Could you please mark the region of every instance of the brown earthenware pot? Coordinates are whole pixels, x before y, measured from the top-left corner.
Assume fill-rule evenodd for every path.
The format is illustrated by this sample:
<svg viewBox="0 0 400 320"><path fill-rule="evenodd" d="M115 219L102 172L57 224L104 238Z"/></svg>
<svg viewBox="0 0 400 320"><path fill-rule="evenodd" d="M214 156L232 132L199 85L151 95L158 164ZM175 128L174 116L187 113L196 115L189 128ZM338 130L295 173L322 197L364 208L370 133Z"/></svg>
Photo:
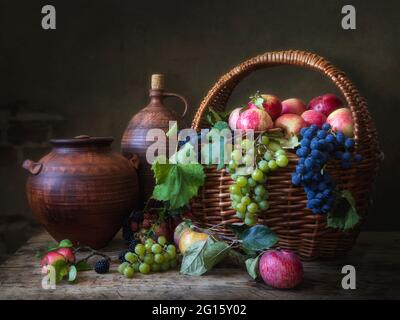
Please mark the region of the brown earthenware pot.
<svg viewBox="0 0 400 320"><path fill-rule="evenodd" d="M73 139L51 140L53 147L52 151L37 162L27 160L23 163L23 167L30 172L26 187L28 200L33 213L44 227L56 240L69 239L76 245L87 245L97 249L106 246L120 228L124 217L134 209L138 195L138 180L136 170L136 157L132 157L131 161L111 150L113 138L107 137L98 137L80 136Z"/></svg>
<svg viewBox="0 0 400 320"><path fill-rule="evenodd" d="M149 92L149 96L150 100L148 105L140 111L130 120L122 138L121 149L123 154L129 156L132 154L137 154L140 160L138 173L141 190L140 201L139 206L143 206L145 202L149 199L152 194L155 183L151 169L151 165L146 158L146 154L148 147L152 145L155 141L146 139L147 134L150 129L160 129L166 133L169 129L170 121L176 121L179 129L185 129L186 125L183 119L186 113L188 106L186 99L180 95L172 93L168 93L164 92L164 76L157 74L152 76L151 84L151 88ZM181 116L169 109L163 104L163 100L169 97L174 97L180 99L184 104L184 110ZM169 146L167 138L166 140L165 149L168 155Z"/></svg>

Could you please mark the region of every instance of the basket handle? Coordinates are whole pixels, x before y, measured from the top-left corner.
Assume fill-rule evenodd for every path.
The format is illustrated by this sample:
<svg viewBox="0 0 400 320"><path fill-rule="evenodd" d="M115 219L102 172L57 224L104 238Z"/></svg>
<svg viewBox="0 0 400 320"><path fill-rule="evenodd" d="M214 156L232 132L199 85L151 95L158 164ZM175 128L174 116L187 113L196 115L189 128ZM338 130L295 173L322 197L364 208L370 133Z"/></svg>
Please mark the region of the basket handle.
<svg viewBox="0 0 400 320"><path fill-rule="evenodd" d="M352 83L342 71L333 66L330 62L315 54L302 51L290 51L267 52L252 58L240 64L221 77L215 85L211 89L200 105L194 117L192 124L192 129L199 130L205 123L205 118L204 113L209 106L213 106L216 110L223 111L232 92L238 83L254 71L275 66L287 65L291 65L310 68L320 72L326 76L336 85L343 95L352 113L354 124L354 134L356 141L360 142L360 139L367 140L376 137L376 130L368 112L366 102Z"/></svg>

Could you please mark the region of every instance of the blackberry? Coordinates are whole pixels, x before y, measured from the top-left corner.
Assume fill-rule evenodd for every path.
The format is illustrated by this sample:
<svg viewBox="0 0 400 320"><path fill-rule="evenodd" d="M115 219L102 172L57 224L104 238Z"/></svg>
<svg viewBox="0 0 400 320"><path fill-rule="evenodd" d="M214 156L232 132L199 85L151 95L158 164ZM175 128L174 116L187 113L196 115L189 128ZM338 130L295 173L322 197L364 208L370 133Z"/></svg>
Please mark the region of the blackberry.
<svg viewBox="0 0 400 320"><path fill-rule="evenodd" d="M103 274L108 272L109 270L110 264L108 259L101 259L95 263L95 267L94 268L96 273Z"/></svg>
<svg viewBox="0 0 400 320"><path fill-rule="evenodd" d="M135 239L132 239L129 244L128 251L131 252L135 252L135 248L138 243L139 242Z"/></svg>
<svg viewBox="0 0 400 320"><path fill-rule="evenodd" d="M119 262L122 263L126 262L125 258L125 254L129 251L128 250L124 250L120 252L118 256Z"/></svg>

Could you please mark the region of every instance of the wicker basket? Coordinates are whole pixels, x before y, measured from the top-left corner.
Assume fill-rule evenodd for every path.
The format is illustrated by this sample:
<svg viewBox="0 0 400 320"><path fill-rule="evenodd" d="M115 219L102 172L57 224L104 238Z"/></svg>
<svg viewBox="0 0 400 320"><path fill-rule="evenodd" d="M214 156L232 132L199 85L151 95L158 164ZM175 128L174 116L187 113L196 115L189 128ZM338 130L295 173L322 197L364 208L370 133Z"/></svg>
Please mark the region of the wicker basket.
<svg viewBox="0 0 400 320"><path fill-rule="evenodd" d="M370 202L370 193L373 181L381 155L377 139L376 129L368 111L366 102L345 74L320 56L311 53L299 51L282 51L265 53L248 60L237 66L218 80L201 103L192 123L192 127L197 130L208 127L205 117L205 111L210 106L220 111L225 109L229 98L238 83L255 70L282 65L291 65L311 68L320 72L332 80L341 92L351 110L355 124L354 133L356 144L356 152L362 154L364 160L358 165L344 171L334 161L330 162L327 169L341 188L350 190L355 198L358 211L362 219ZM291 175L297 163L297 157L293 152L289 157L289 164L287 168L278 170L268 176L267 189L269 193L270 208L264 212L259 213L259 223L265 224L276 232L279 237L279 247L296 251L302 259L328 258L342 254L351 249L359 232L359 226L348 232L335 231L327 227L326 215L315 215L306 207L307 199L302 187L294 187L291 182ZM199 192L199 196L192 202L192 210L195 221L202 227L208 227L219 225L215 230L221 235L232 236L232 232L223 225L241 221L235 217L235 212L231 207L229 185L233 183L229 174L222 170L218 171L215 167L206 168L206 184Z"/></svg>

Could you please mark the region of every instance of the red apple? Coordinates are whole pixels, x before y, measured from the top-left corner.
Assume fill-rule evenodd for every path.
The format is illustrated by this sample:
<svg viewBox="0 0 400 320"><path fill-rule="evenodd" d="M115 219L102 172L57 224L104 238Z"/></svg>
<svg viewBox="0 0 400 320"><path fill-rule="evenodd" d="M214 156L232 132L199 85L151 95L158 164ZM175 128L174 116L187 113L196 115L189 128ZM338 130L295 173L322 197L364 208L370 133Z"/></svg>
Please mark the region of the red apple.
<svg viewBox="0 0 400 320"><path fill-rule="evenodd" d="M351 137L353 136L353 125L354 127L352 116L350 109L346 108L340 108L331 113L328 117L326 122L331 125L333 131L342 131L346 136Z"/></svg>
<svg viewBox="0 0 400 320"><path fill-rule="evenodd" d="M238 129L248 130L250 129L256 131L265 131L271 129L273 126L273 122L271 118L268 113L261 109L257 108L249 108L240 114L237 124Z"/></svg>
<svg viewBox="0 0 400 320"><path fill-rule="evenodd" d="M342 100L335 95L333 94L326 94L314 98L310 101L309 106L308 104L309 109L321 112L322 113L326 116L328 116L335 110L342 107L344 105L343 104Z"/></svg>
<svg viewBox="0 0 400 320"><path fill-rule="evenodd" d="M240 107L235 109L230 113L229 120L228 119L229 126L232 130L236 130L237 128L237 122L239 118L240 114L240 111L243 109Z"/></svg>
<svg viewBox="0 0 400 320"><path fill-rule="evenodd" d="M295 253L288 250L269 250L262 255L259 262L259 271L261 276L265 283L275 288L284 289L293 288L300 284L303 279L303 268L302 263Z"/></svg>
<svg viewBox="0 0 400 320"><path fill-rule="evenodd" d="M68 247L64 247L66 248L60 248L56 250L56 252L64 256L64 257L67 261L71 263L75 262L75 257L74 253L72 249Z"/></svg>
<svg viewBox="0 0 400 320"><path fill-rule="evenodd" d="M277 119L281 114L282 110L282 106L281 102L276 96L267 94L262 94L261 97L264 101L262 104L263 109L269 114L272 119L273 120ZM253 103L250 103L249 106L251 108L256 107Z"/></svg>
<svg viewBox="0 0 400 320"><path fill-rule="evenodd" d="M291 99L284 100L282 103L282 115L285 114L296 114L300 116L303 112L307 110L307 108L304 102L301 100L297 98L289 98Z"/></svg>
<svg viewBox="0 0 400 320"><path fill-rule="evenodd" d="M48 252L42 259L41 262L41 266L52 265L56 262L60 260L62 260L66 261L65 257L61 254L55 251L50 251L52 252Z"/></svg>
<svg viewBox="0 0 400 320"><path fill-rule="evenodd" d="M327 118L326 117L323 113L313 110L306 110L301 116L306 122L308 126L315 124L319 127L323 127L322 126L326 121Z"/></svg>
<svg viewBox="0 0 400 320"><path fill-rule="evenodd" d="M300 133L301 128L306 127L307 125L306 121L300 116L296 114L282 114L275 122L275 127L284 129L287 133L292 135L296 134L296 135Z"/></svg>

